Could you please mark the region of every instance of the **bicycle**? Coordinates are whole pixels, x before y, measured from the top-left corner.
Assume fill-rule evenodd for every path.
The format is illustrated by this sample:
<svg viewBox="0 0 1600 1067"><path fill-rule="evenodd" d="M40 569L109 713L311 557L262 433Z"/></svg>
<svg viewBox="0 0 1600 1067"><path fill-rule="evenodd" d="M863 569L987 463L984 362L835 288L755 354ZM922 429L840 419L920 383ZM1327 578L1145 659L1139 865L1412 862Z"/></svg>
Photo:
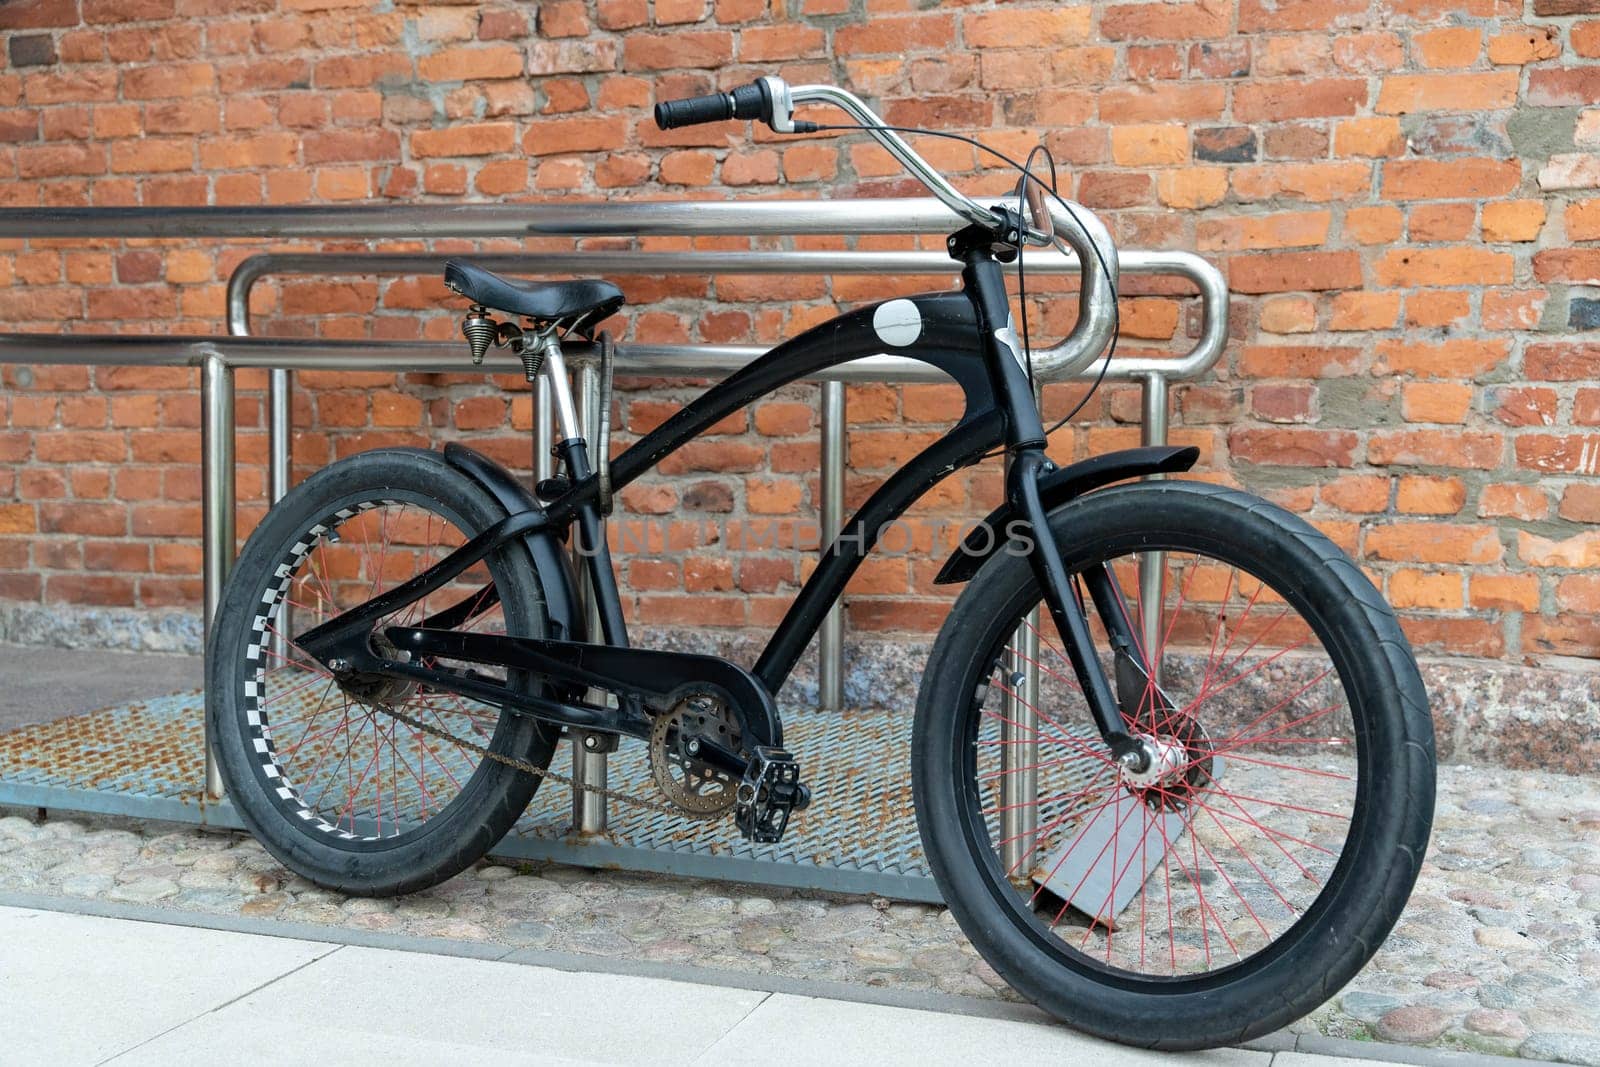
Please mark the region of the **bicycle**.
<svg viewBox="0 0 1600 1067"><path fill-rule="evenodd" d="M610 461L603 439L592 459L574 411L561 342L587 338L624 300L608 281L519 282L456 260L446 267L447 285L472 303L462 327L475 362L494 344L511 347L554 397L562 473L529 488L464 446L363 452L313 474L272 507L245 546L223 595L208 653L209 717L223 775L243 822L286 867L327 888L368 895L412 892L451 877L485 854L529 804L563 735L600 752L627 738L646 742L659 799L607 795L691 818L729 816L748 840L774 843L811 799L772 699L879 532L947 474L1003 451L1006 501L965 537L937 579L967 584L933 645L913 725L913 798L926 855L949 908L985 959L1017 990L1069 1024L1117 1041L1179 1050L1246 1040L1306 1014L1358 971L1396 923L1417 875L1431 824L1434 762L1431 720L1415 660L1390 608L1355 564L1307 522L1259 498L1198 481L1135 479L1190 470L1198 450L1168 446L1115 452L1059 468L1049 461L1025 343L1018 341L1006 287L1005 264L1091 224L1022 163L1016 203L981 204L957 191L851 93L767 78L728 92L657 105L660 126L755 118L781 133L861 128L892 153L964 224L947 241L962 287L858 308L783 343L706 392ZM786 384L882 351L930 363L958 382L967 404L959 423L880 486L830 546L751 670L715 657L632 648L601 524L612 494L723 417ZM1080 326L1102 338L1115 307L1113 250L1081 258ZM800 103L837 104L857 125L822 126L793 117ZM572 566L584 566L600 626L589 633Z"/></svg>

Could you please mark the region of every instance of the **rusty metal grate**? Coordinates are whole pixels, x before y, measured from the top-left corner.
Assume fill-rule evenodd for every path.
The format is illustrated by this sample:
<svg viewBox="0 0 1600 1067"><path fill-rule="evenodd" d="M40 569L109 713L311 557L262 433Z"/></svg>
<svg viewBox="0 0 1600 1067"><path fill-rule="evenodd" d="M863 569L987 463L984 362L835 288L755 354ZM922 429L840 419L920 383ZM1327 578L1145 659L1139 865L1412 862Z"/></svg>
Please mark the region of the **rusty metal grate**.
<svg viewBox="0 0 1600 1067"><path fill-rule="evenodd" d="M606 836L582 840L570 837L570 793L560 787L545 787L496 855L848 893L872 893L899 899L934 902L940 899L924 862L912 807L909 765L911 716L903 712L861 711L834 713L791 711L785 714L785 735L818 799L810 809L797 815L781 846L754 846L738 838L729 818L700 823L615 804ZM0 803L240 828L239 820L228 803L207 803L202 796L202 695L193 691L28 727L0 736ZM626 742L610 761L610 783L644 792L648 776L643 745Z"/></svg>

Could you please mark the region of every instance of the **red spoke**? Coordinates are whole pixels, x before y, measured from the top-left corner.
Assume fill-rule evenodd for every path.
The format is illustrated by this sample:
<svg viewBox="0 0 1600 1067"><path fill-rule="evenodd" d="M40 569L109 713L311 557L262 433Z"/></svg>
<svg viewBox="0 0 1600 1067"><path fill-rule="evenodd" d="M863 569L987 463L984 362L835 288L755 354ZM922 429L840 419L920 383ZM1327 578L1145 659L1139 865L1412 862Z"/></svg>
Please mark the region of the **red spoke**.
<svg viewBox="0 0 1600 1067"><path fill-rule="evenodd" d="M1005 775L1080 762L1090 757L1082 755L1073 755L1034 763L1022 766L985 773L978 776L978 780L987 780Z"/></svg>
<svg viewBox="0 0 1600 1067"><path fill-rule="evenodd" d="M1214 807L1196 798L1192 798L1200 808L1212 810L1219 816L1243 823L1256 829L1294 864L1300 869L1303 875L1310 879L1315 879L1310 871L1295 857L1284 848L1280 839L1289 841L1329 855L1335 855L1330 850L1314 843L1294 836L1284 831L1266 825L1255 818L1225 791L1215 790L1230 801L1240 811L1239 815Z"/></svg>
<svg viewBox="0 0 1600 1067"><path fill-rule="evenodd" d="M1311 871L1283 846L1277 837L1282 836L1296 843L1305 844L1314 848L1318 847L1266 826L1255 819L1235 801L1234 805L1241 812L1240 816L1204 805L1215 816L1222 816L1253 826L1262 832L1265 839L1276 848L1300 871L1303 878L1316 884L1316 878Z"/></svg>
<svg viewBox="0 0 1600 1067"><path fill-rule="evenodd" d="M1326 706L1299 718L1280 724L1261 734L1246 738L1238 738L1243 729L1249 729L1253 722L1223 741L1229 746L1224 749L1214 750L1216 755L1245 745L1269 743L1287 743L1292 741L1311 742L1326 744L1332 742L1344 742L1343 738L1300 739L1283 737L1281 732L1305 724L1322 716L1338 710L1344 706L1342 702Z"/></svg>
<svg viewBox="0 0 1600 1067"><path fill-rule="evenodd" d="M1276 713L1320 681L1333 669L1331 664L1328 668L1294 692L1285 697L1260 715L1234 732L1230 737L1223 739L1210 749L1211 756L1230 751L1227 747L1228 742L1238 739L1245 731L1252 729ZM1181 769L1186 769L1209 757L1202 756L1195 760L1191 760ZM1187 715L1199 700L1192 702L1184 709ZM1257 670L1266 665L1265 661L1252 670Z"/></svg>
<svg viewBox="0 0 1600 1067"><path fill-rule="evenodd" d="M341 821L347 817L350 819L350 833L355 832L354 814L356 799L364 789L368 775L376 766L382 750L375 746L372 757L358 779L349 785L348 802L336 822ZM352 734L352 746L354 743L354 734Z"/></svg>
<svg viewBox="0 0 1600 1067"><path fill-rule="evenodd" d="M1060 728L1052 739L1076 748L1106 764L1113 764L1112 759L1104 753L1097 752L1087 743L1066 732L1067 726L1024 700L1016 693L1002 683L996 683L997 688L1016 699L1018 703L1034 713L1038 720ZM985 715L1006 723L1018 729L1037 734L1037 730L1013 721L998 713L985 711Z"/></svg>
<svg viewBox="0 0 1600 1067"><path fill-rule="evenodd" d="M329 673L318 664L305 662L290 656L284 655L264 647L263 650L264 654L280 661L281 665L296 668L325 677L332 677ZM269 668L275 671L282 667Z"/></svg>
<svg viewBox="0 0 1600 1067"><path fill-rule="evenodd" d="M1246 603L1244 611L1237 621L1218 657L1218 671L1230 669L1232 665L1238 662L1238 657L1230 661L1225 660L1239 634L1244 631L1244 625L1266 585L1258 579L1256 588ZM1287 612L1287 607L1262 635L1258 635L1257 641L1266 635ZM1241 652L1240 656L1247 655L1253 643Z"/></svg>
<svg viewBox="0 0 1600 1067"><path fill-rule="evenodd" d="M403 766L411 777L419 785L423 798L427 797L427 784L424 774L406 756L395 737L399 724L395 719L384 739L389 746L398 765L392 764L391 770L395 783L395 810L397 824L399 809L398 766ZM420 739L425 736L422 731L411 730L419 741L419 762L427 750Z"/></svg>
<svg viewBox="0 0 1600 1067"><path fill-rule="evenodd" d="M1203 693L1208 689L1213 676L1213 672L1219 662L1217 644L1223 629L1226 629L1226 604L1232 589L1234 577L1237 573L1237 568L1231 568L1219 608L1217 619L1219 624L1212 637L1211 646L1200 688Z"/></svg>
<svg viewBox="0 0 1600 1067"><path fill-rule="evenodd" d="M296 753L307 744L330 737L336 733L342 728L347 728L349 724L347 720L341 720L314 734L309 733L311 723L308 722L306 730L298 740L292 745L277 749L278 756L285 762L291 760Z"/></svg>
<svg viewBox="0 0 1600 1067"><path fill-rule="evenodd" d="M270 702L285 700L290 696L309 688L329 677L326 673L315 675L286 691L276 693L267 698L262 700L261 704L264 709Z"/></svg>
<svg viewBox="0 0 1600 1067"><path fill-rule="evenodd" d="M1106 808L1115 801L1116 792L1112 789L1101 804L1087 812L1081 813L1083 817L1078 834L1044 879L1040 880L1028 902L1031 909L1036 902L1039 894L1059 870L1061 866L1083 838L1083 829L1092 824ZM1051 826L1038 832L1033 848L1028 849L1029 853L1042 842L1045 833L1056 828L1062 823L1077 813L1068 812L1052 821ZM1013 874L1027 856L1026 852L1009 873Z"/></svg>
<svg viewBox="0 0 1600 1067"><path fill-rule="evenodd" d="M1030 807L1035 807L1058 801L1070 800L1100 792L1106 788L1106 784L1097 782L1078 790L1067 793L1054 794L1029 801L1020 801L1013 804L999 805L983 809L986 814L999 814L1007 811ZM1006 843L1031 833L1037 833L1041 831L1035 830L1021 833L1001 840L1000 844ZM1072 812L1065 813L1070 816Z"/></svg>
<svg viewBox="0 0 1600 1067"><path fill-rule="evenodd" d="M1096 918L1103 916L1107 931L1107 961L1110 957L1112 920L1116 917L1110 914L1117 890L1136 856L1141 857L1145 856L1145 843L1156 823L1160 821L1160 815L1147 817L1143 831L1126 863L1118 871L1116 846L1120 840L1120 834L1114 836L1110 842L1113 846L1112 868L1115 873L1103 903L1096 910ZM1148 815L1148 809L1139 801L1135 801L1129 814L1141 810ZM1080 948L1086 946L1092 927L1092 922L1080 943Z"/></svg>
<svg viewBox="0 0 1600 1067"><path fill-rule="evenodd" d="M1177 971L1176 956L1176 937L1170 871L1170 866L1165 859L1171 852L1171 843L1166 834L1163 820L1158 820L1158 828L1163 840L1163 858L1162 867L1165 889L1167 910L1169 955L1169 968L1172 973Z"/></svg>
<svg viewBox="0 0 1600 1067"><path fill-rule="evenodd" d="M1208 909L1217 923L1219 931L1235 957L1239 958L1238 950L1227 930L1226 926L1214 905L1210 904L1199 884L1198 875L1200 868L1198 851L1200 844L1197 833L1193 829L1192 820L1186 820L1185 824L1191 847L1191 856L1196 874L1196 887L1200 897L1203 916Z"/></svg>
<svg viewBox="0 0 1600 1067"><path fill-rule="evenodd" d="M1229 841L1237 852L1245 859L1277 897L1287 910L1296 915L1300 912L1281 892L1268 874L1261 867L1252 854L1239 843L1220 820L1215 812L1208 807L1204 809L1213 822Z"/></svg>
<svg viewBox="0 0 1600 1067"><path fill-rule="evenodd" d="M1028 657L1012 645L1013 652L1021 659L1038 667L1054 678L1067 684L1075 691L1081 693L1081 687L1076 678L1063 675L1039 661ZM1034 626L1027 616L1023 616L1023 624L1039 639L1041 646L1047 648L1066 664L1071 667L1070 659L1063 650L1058 649L1040 629Z"/></svg>
<svg viewBox="0 0 1600 1067"><path fill-rule="evenodd" d="M1239 794L1230 792L1228 795L1234 799L1269 805L1299 812L1340 819L1349 822L1351 817L1345 814L1290 804L1283 802Z"/></svg>
<svg viewBox="0 0 1600 1067"><path fill-rule="evenodd" d="M1123 826L1139 806L1128 805L1128 810L1118 819L1108 839L1088 865L1080 880L1068 894L1062 894L1063 904L1050 924L1052 929L1060 922L1070 904L1107 850L1117 840ZM1045 880L1046 884L1052 880L1064 862L1084 839L1088 830L1101 817L1101 813L1115 801L1118 792L1114 790L1108 798L1082 826L1077 835Z"/></svg>
<svg viewBox="0 0 1600 1067"><path fill-rule="evenodd" d="M1184 864L1181 857L1173 846L1173 840L1166 834L1165 820L1157 820L1156 824L1163 839L1165 849L1164 856L1176 864L1195 890L1200 903L1200 911L1202 942L1207 966L1209 970L1211 960L1209 934L1204 897L1196 878ZM1176 972L1176 926L1171 907L1170 878L1169 874L1168 889L1169 942L1172 955L1171 966Z"/></svg>
<svg viewBox="0 0 1600 1067"><path fill-rule="evenodd" d="M380 511L380 524L378 552L376 562L376 571L372 577L374 595L381 595L385 588L386 580L385 566L387 559L390 540L388 534L389 510L385 508ZM402 515L407 507L403 505L401 509Z"/></svg>
<svg viewBox="0 0 1600 1067"><path fill-rule="evenodd" d="M1298 773L1344 781L1350 781L1354 780L1348 775L1334 772L1292 766L1293 765L1244 756L1234 752L1229 752L1229 760L1274 768Z"/></svg>
<svg viewBox="0 0 1600 1067"><path fill-rule="evenodd" d="M278 599L283 603L290 605L300 610L321 616L330 616L331 613L321 608L302 603L290 598L286 592Z"/></svg>
<svg viewBox="0 0 1600 1067"><path fill-rule="evenodd" d="M1205 851L1207 857L1224 880L1252 917L1264 935L1270 939L1272 935L1249 902L1239 890L1231 877L1206 844L1201 840L1193 825L1192 816L1187 822L1190 836L1200 849ZM1172 795L1158 787L1158 791L1169 797ZM1234 950L1237 956L1236 946Z"/></svg>

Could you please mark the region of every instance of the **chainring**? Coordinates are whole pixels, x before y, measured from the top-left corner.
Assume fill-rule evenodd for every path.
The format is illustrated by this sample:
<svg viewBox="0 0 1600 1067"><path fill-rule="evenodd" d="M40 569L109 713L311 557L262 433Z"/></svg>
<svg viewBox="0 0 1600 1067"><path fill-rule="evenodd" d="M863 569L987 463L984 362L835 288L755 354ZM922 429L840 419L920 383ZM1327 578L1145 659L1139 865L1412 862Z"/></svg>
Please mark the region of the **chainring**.
<svg viewBox="0 0 1600 1067"><path fill-rule="evenodd" d="M705 738L735 751L740 749L741 730L722 701L708 696L694 695L678 701L669 709L656 717L648 747L650 767L656 783L664 796L675 806L692 817L706 819L725 813L735 806L738 782L733 775L688 755L685 743L694 738Z"/></svg>

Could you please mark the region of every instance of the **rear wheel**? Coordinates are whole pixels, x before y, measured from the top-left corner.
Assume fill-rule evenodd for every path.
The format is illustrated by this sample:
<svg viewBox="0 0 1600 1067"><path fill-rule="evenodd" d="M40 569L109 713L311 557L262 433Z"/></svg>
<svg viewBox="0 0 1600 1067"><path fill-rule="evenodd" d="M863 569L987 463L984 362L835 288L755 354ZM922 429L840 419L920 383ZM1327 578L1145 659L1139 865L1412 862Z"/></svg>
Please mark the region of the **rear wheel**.
<svg viewBox="0 0 1600 1067"><path fill-rule="evenodd" d="M1147 585L1158 621L1141 640L1163 666L1156 682L1133 685L1122 718L1160 754L1155 767L1135 776L1110 760L1051 625L1029 621L1042 596L1025 557L1000 553L975 575L938 637L923 683L914 740L914 787L923 843L946 901L984 958L1019 991L1067 1022L1103 1037L1144 1046L1191 1049L1244 1041L1312 1011L1357 972L1397 921L1416 877L1431 825L1434 768L1431 719L1410 649L1382 597L1337 547L1303 521L1257 499L1207 485L1173 481L1099 491L1054 511L1049 524L1073 579L1109 567L1133 631L1143 635L1140 563L1159 569L1160 585ZM1109 676L1114 669L1105 629L1095 618L1090 626ZM1029 674L1038 675L1036 697L1026 695Z"/></svg>
<svg viewBox="0 0 1600 1067"><path fill-rule="evenodd" d="M322 886L370 896L414 891L444 880L477 860L511 827L536 791L539 779L403 723L374 705L389 705L426 724L506 756L546 766L558 732L529 718L444 692L378 679L343 686L294 643L298 635L419 573L506 514L495 499L432 452L394 449L365 453L337 462L306 480L271 509L242 552L227 584L208 652L208 713L227 792L246 825L285 866ZM524 547L509 544L431 595L379 621L378 627L410 624L462 600L473 600L475 612L462 629L540 637L546 633L542 591ZM499 681L531 687L527 676L501 671Z"/></svg>

